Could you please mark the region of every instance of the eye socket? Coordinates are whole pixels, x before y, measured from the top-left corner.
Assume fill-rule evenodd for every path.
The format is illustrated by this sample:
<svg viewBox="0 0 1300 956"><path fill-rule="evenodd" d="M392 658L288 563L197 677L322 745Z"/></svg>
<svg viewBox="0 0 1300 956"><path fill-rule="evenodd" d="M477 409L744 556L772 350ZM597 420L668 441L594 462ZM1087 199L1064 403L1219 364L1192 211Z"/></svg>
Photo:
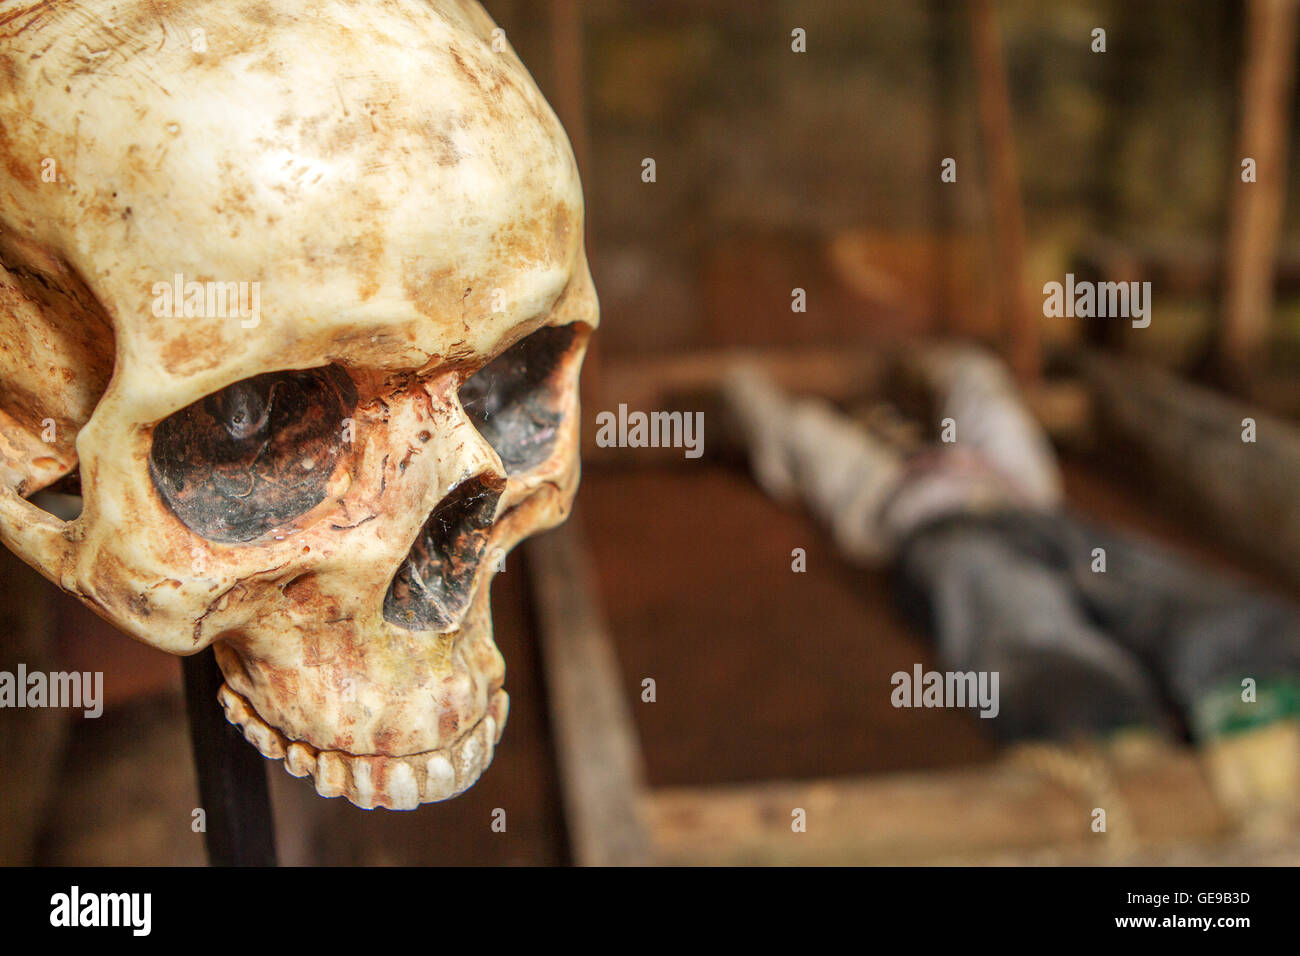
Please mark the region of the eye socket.
<svg viewBox="0 0 1300 956"><path fill-rule="evenodd" d="M577 336L575 325L543 327L512 346L476 373L461 386L459 394L463 408L477 429L500 456L508 473L514 474L537 467L549 457L562 419L561 407L563 395L560 369Z"/></svg>
<svg viewBox="0 0 1300 956"><path fill-rule="evenodd" d="M343 450L343 421L356 408L357 394L349 375L336 365L315 369L267 373L237 382L178 411L155 426L149 462L151 478L159 494L179 520L206 539L226 543L250 541L307 512L325 498L326 487Z"/></svg>

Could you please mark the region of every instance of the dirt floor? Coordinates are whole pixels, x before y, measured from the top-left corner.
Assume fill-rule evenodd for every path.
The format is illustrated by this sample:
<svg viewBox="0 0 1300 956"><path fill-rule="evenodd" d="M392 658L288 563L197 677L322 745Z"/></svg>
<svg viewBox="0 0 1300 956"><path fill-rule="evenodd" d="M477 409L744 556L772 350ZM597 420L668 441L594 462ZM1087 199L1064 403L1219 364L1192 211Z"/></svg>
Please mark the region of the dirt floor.
<svg viewBox="0 0 1300 956"><path fill-rule="evenodd" d="M597 566L629 698L638 702L642 678L656 679L658 701L635 706L651 785L684 785L913 770L982 762L993 757L994 747L976 719L955 710L897 710L889 702L890 675L920 662L928 670L936 661L920 629L894 605L888 573L854 568L840 557L829 536L798 509L774 506L738 469L700 465L588 473L579 504ZM1284 595L1287 591L1267 567L1251 567L1226 554L1184 522L1136 499L1132 489L1096 459L1067 461L1066 490L1073 507L1085 514L1153 537L1228 574L1241 574ZM806 572L792 572L792 550L806 551Z"/></svg>
<svg viewBox="0 0 1300 956"><path fill-rule="evenodd" d="M887 575L850 568L838 555L830 537L797 510L775 507L741 472L710 466L630 470L591 475L584 479L580 510L601 580L604 602L642 738L651 785L697 784L926 768L987 760L994 752L974 721L950 710L900 711L889 705L890 674L934 661L929 648L892 605ZM641 680L656 680L657 701L640 703ZM792 571L792 551L806 551L807 571Z"/></svg>
<svg viewBox="0 0 1300 956"><path fill-rule="evenodd" d="M898 711L887 702L890 673L935 661L926 640L894 607L886 574L852 568L839 558L829 538L802 513L769 502L740 470L703 462L655 468L587 470L579 499L626 688L641 737L649 782L654 786L818 777L966 765L988 761L995 750L974 717L948 710ZM59 620L55 655L62 669L103 669L108 707L99 720L72 719L41 737L49 745L8 751L0 796L0 824L33 839L6 844L7 863L26 859L55 864L201 863L202 839L189 828L196 797L176 660L120 637L78 605L23 578L33 600L57 602ZM507 661L511 717L492 767L477 786L461 798L408 813L358 810L339 800L320 800L308 785L269 763L281 859L286 863L381 864L555 864L569 859L522 556L493 585L497 638ZM1160 537L1236 574L1242 567L1197 536L1195 529L1140 503L1127 485L1096 465L1071 461L1066 478L1071 500L1083 512ZM0 711L0 736L11 740L21 711ZM491 831L494 809L507 810L506 833ZM793 572L791 551L805 549L808 570ZM645 677L655 679L656 701L640 700ZM1256 579L1267 581L1267 569L1250 569ZM39 798L43 810L21 809Z"/></svg>

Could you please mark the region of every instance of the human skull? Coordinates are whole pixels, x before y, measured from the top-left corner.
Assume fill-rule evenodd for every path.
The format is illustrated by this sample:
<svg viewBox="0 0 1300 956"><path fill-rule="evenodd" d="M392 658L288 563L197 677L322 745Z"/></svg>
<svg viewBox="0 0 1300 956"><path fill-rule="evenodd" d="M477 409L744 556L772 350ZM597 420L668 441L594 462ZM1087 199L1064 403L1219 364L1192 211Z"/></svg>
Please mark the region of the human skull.
<svg viewBox="0 0 1300 956"><path fill-rule="evenodd" d="M491 19L471 0L248 0L70 0L8 5L0 22L0 538L30 564L138 640L182 656L215 644L226 714L265 755L362 807L412 808L468 789L489 763L507 714L503 660L491 637L489 581L514 543L565 518L578 482L578 372L599 312L583 249L583 204L575 163L562 127ZM42 489L78 490L83 510L66 522L26 499Z"/></svg>

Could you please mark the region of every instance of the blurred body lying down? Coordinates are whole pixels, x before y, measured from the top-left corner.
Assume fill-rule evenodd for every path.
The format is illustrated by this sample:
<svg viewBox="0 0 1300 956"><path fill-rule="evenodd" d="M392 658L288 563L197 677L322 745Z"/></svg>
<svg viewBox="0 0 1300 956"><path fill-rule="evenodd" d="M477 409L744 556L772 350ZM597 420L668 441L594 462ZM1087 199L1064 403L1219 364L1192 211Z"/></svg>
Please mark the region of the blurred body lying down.
<svg viewBox="0 0 1300 956"><path fill-rule="evenodd" d="M738 368L727 380L726 399L742 430L756 479L772 496L800 499L831 528L843 551L858 562L890 565L896 570L901 601L924 610L945 668L999 674L1000 712L988 724L1001 741L1099 735L1137 726L1171 731L1170 704L1198 743L1206 743L1282 718L1293 719L1300 699L1300 617L1292 607L1199 567L1153 542L1081 520L1063 509L1059 469L1047 438L1025 409L1007 373L994 357L969 347L926 351L913 365L937 402L946 441L905 451L818 400L791 400L755 371ZM1254 680L1255 702L1243 702L1243 680Z"/></svg>

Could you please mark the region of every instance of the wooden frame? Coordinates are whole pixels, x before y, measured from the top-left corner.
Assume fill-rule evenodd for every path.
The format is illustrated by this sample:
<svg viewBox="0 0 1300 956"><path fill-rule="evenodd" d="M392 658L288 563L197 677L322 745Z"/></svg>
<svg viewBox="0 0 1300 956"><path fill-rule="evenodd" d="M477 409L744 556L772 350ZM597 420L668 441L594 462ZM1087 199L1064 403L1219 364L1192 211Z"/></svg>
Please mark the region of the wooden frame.
<svg viewBox="0 0 1300 956"><path fill-rule="evenodd" d="M1024 862L1028 859L1111 863L1162 847L1209 843L1229 835L1232 823L1214 798L1194 752L1139 738L1106 749L1032 746L1013 749L993 765L932 772L802 781L773 781L737 786L651 789L645 786L643 760L630 709L620 687L614 648L596 593L580 525L573 521L525 544L536 603L567 823L578 865L890 864ZM1096 833L1091 826L1098 805L1110 815L1106 832ZM792 828L796 810L804 811L805 829Z"/></svg>

